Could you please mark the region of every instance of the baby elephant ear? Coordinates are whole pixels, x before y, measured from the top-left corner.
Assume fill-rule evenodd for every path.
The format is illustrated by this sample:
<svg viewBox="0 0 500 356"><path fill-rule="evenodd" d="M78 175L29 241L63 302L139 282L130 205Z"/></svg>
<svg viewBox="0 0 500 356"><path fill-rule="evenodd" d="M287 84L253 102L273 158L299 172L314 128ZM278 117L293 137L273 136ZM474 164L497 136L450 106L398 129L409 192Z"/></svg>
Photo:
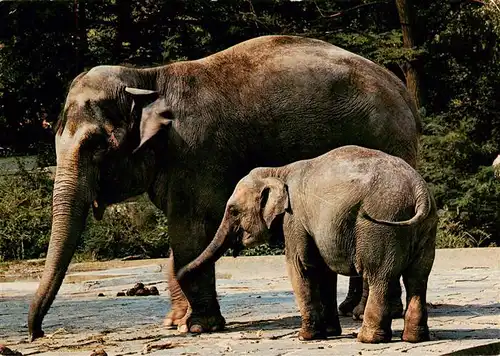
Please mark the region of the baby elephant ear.
<svg viewBox="0 0 500 356"><path fill-rule="evenodd" d="M284 213L289 207L289 196L287 187L283 181L277 178L269 177L264 179L265 185L261 192L261 212L267 227L270 228L272 223L276 217Z"/></svg>

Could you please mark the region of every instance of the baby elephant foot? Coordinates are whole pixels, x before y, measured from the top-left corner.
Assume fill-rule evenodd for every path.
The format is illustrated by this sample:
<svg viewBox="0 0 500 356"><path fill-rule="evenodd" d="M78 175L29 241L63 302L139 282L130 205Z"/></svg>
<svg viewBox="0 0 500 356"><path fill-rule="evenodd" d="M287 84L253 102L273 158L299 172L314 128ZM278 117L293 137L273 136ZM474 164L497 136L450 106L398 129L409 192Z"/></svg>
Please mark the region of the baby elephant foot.
<svg viewBox="0 0 500 356"><path fill-rule="evenodd" d="M419 342L428 341L430 340L429 330L427 326L423 327L419 327L413 328L406 327L403 332L401 339L406 342L415 343Z"/></svg>
<svg viewBox="0 0 500 356"><path fill-rule="evenodd" d="M326 334L326 330L324 326L318 323L304 322L303 320L302 325L298 335L299 340L303 341L321 339L326 339L327 335Z"/></svg>
<svg viewBox="0 0 500 356"><path fill-rule="evenodd" d="M365 343L377 343L390 342L392 338L392 330L390 329L386 330L373 328L369 328L363 325L357 337L358 341Z"/></svg>
<svg viewBox="0 0 500 356"><path fill-rule="evenodd" d="M178 325L178 330L183 333L187 333L188 331L192 333L200 333L218 331L223 330L226 322L223 316L219 313L214 315L198 315L192 314L184 319L182 323Z"/></svg>

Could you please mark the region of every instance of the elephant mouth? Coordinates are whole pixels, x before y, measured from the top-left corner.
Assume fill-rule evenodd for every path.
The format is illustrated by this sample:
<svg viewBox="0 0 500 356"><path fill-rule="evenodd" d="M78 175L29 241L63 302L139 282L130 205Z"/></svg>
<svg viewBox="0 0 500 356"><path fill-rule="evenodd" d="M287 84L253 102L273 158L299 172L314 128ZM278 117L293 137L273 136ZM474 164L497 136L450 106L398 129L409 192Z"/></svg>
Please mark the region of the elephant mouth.
<svg viewBox="0 0 500 356"><path fill-rule="evenodd" d="M237 234L237 235L232 246L231 245L232 251L232 255L233 257L237 257L245 247L243 243L243 232L239 231Z"/></svg>

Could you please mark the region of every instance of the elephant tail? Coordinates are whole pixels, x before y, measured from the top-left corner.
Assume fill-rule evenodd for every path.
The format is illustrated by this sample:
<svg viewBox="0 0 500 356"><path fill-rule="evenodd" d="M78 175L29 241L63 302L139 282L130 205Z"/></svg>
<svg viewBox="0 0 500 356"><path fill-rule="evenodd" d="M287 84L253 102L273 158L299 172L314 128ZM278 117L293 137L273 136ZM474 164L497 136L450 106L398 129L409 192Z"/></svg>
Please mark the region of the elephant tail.
<svg viewBox="0 0 500 356"><path fill-rule="evenodd" d="M371 217L362 207L360 212L362 217L374 223L382 225L391 226L412 226L420 223L425 220L428 216L432 209L432 198L429 191L423 182L416 190L416 201L415 208L416 212L414 216L408 220L400 221L395 221L381 220Z"/></svg>

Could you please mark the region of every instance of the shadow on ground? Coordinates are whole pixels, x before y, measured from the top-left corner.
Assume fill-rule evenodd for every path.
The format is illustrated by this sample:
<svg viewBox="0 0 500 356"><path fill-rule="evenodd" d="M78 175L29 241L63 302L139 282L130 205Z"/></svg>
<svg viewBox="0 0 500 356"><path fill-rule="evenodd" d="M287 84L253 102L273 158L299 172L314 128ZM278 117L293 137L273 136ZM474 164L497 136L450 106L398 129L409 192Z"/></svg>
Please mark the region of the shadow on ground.
<svg viewBox="0 0 500 356"><path fill-rule="evenodd" d="M500 303L494 303L489 305L469 304L462 305L450 304L428 304L428 312L430 317L447 315L454 316L491 316L500 315Z"/></svg>

